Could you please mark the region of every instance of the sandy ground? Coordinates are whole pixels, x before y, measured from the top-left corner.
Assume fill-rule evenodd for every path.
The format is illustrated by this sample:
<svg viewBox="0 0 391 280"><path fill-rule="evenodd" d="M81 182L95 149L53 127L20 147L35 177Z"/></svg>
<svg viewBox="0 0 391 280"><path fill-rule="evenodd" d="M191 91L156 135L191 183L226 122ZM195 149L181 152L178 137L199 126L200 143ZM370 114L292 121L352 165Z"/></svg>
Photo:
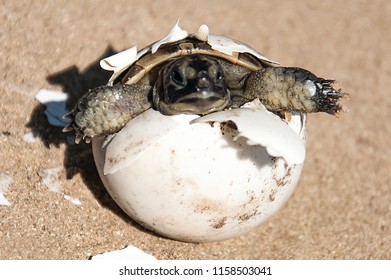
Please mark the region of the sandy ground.
<svg viewBox="0 0 391 280"><path fill-rule="evenodd" d="M92 255L133 245L160 259L391 259L391 154L390 145L391 127L386 121L391 118L391 102L389 97L391 86L391 54L390 49L391 3L387 1L278 1L192 1L39 1L4 1L0 2L0 117L0 171L2 182L8 177L12 180L4 194L12 206L0 206L0 259L87 259ZM181 27L194 32L200 24L207 23L213 33L225 35L247 43L283 65L304 67L323 77L337 79L344 91L350 93L350 99L344 103L350 110L338 118L320 114L309 116L309 137L306 163L301 180L293 196L279 213L252 232L231 240L202 244L183 243L163 238L143 229L124 215L106 193L95 170L89 144L68 145L61 129L50 126L43 113L45 108L33 98L40 88L46 88L71 93L70 106L89 88L104 84L109 76L98 65L99 58L134 45L143 46L164 36L179 17L181 17ZM43 180L49 169L54 173L53 187L61 192L50 191ZM39 136L35 142L25 141L31 131ZM76 204L64 198L64 194L78 199L81 204Z"/></svg>

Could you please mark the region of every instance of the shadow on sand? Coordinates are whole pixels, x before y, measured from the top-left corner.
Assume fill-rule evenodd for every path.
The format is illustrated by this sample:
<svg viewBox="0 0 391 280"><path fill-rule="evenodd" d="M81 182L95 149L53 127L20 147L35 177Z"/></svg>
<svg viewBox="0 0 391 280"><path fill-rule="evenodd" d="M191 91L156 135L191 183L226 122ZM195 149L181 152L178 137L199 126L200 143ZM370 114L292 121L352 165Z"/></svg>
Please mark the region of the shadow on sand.
<svg viewBox="0 0 391 280"><path fill-rule="evenodd" d="M54 147L58 147L61 143L66 145L64 157L64 165L67 179L73 178L76 174L80 174L85 184L91 191L95 197L102 206L111 210L129 224L143 231L151 233L129 218L116 204L112 199L104 187L97 172L93 158L91 144L87 144L83 142L79 144L69 144L67 138L75 136L71 133L63 133L61 128L50 125L45 114L45 105L39 104L32 111L29 122L25 125L30 128L34 134L38 136L47 148ZM90 64L87 69L82 72L75 66L69 67L57 73L52 74L47 77L48 82L55 85L61 85L63 90L69 95L66 106L68 110L71 110L82 95L90 89L106 84L112 73L102 69L99 64L100 60L116 53L110 45L100 58Z"/></svg>

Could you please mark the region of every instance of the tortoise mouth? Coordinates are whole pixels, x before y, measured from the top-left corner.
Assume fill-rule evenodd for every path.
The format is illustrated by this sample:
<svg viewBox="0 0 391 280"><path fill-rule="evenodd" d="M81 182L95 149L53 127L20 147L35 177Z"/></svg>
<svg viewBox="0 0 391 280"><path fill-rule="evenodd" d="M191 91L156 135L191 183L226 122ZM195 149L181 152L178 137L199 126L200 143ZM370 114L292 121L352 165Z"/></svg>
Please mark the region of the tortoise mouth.
<svg viewBox="0 0 391 280"><path fill-rule="evenodd" d="M199 103L201 104L206 103L212 103L225 98L224 97L221 93L217 92L203 91L201 92L196 92L179 97L175 102L176 103L190 103L188 104Z"/></svg>
<svg viewBox="0 0 391 280"><path fill-rule="evenodd" d="M182 97L175 102L170 104L165 102L160 102L159 110L164 114L168 115L183 114L198 114L202 115L217 111L222 110L227 107L229 101L229 97L223 97L219 94L212 95L209 93L206 97L204 94L196 92L198 93L193 93L186 96Z"/></svg>

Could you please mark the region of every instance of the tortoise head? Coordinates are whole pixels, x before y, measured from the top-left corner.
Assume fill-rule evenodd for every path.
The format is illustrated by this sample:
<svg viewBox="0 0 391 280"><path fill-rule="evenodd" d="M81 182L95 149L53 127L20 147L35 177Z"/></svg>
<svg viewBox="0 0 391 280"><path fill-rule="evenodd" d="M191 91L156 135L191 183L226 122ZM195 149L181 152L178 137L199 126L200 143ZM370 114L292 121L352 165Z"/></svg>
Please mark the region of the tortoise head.
<svg viewBox="0 0 391 280"><path fill-rule="evenodd" d="M230 99L220 62L212 57L203 55L190 55L174 59L161 68L153 93L153 99L154 105L162 114L169 115L180 114L184 113L191 114L206 114L224 109L227 105Z"/></svg>

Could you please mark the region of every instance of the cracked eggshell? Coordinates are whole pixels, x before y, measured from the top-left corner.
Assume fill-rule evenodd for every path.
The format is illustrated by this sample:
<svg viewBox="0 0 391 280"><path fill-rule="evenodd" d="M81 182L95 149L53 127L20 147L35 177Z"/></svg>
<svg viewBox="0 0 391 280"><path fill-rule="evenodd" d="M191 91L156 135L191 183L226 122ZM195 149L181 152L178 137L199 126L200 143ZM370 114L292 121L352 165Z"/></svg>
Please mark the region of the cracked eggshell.
<svg viewBox="0 0 391 280"><path fill-rule="evenodd" d="M151 109L132 120L120 132L113 136L93 139L93 152L98 171L107 190L119 206L132 218L144 226L164 236L182 241L199 242L215 241L231 238L242 234L256 227L282 207L292 193L299 179L304 160L305 116L298 114L292 116L289 126L278 117L267 111L240 108L211 114L205 117L189 115L165 116ZM281 142L281 136L287 138ZM271 156L270 151L277 154Z"/></svg>

